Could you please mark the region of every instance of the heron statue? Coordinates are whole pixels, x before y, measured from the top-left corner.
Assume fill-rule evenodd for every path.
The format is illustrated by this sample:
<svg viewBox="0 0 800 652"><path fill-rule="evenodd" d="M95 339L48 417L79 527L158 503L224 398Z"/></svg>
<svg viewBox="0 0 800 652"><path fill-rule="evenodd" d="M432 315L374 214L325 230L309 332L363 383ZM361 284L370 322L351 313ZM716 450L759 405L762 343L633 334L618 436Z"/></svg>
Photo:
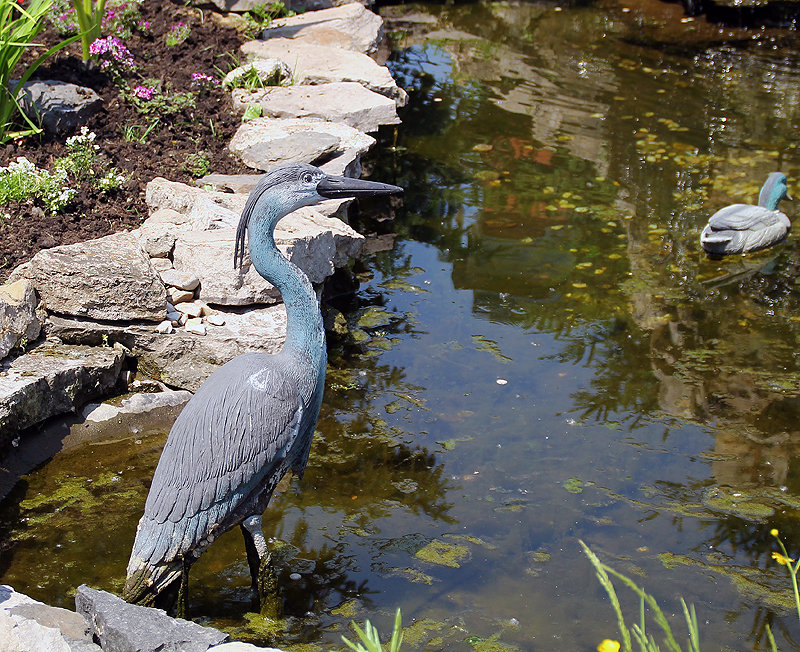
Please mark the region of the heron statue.
<svg viewBox="0 0 800 652"><path fill-rule="evenodd" d="M718 257L734 254L740 254L767 248L779 243L785 239L791 227L788 217L777 209L779 203L783 198L792 199L788 194L786 175L779 172L772 172L762 187L759 196L758 205L734 204L720 209L709 220L701 235L700 241L703 248L710 256Z"/></svg>
<svg viewBox="0 0 800 652"><path fill-rule="evenodd" d="M261 178L248 197L237 228L233 266L242 266L246 238L253 267L280 291L288 317L285 344L277 354L247 353L237 356L216 370L202 385L180 413L169 434L156 469L132 549L123 596L130 603L171 607L177 598L179 615L186 613L188 569L219 536L238 525L242 528L250 573L263 605L270 555L260 519L278 482L290 469L302 477L308 458L323 395L327 358L323 325L317 294L307 276L279 252L272 237L277 223L293 210L329 199L382 195L403 192L399 186L329 175L308 164L292 164L278 167Z"/></svg>

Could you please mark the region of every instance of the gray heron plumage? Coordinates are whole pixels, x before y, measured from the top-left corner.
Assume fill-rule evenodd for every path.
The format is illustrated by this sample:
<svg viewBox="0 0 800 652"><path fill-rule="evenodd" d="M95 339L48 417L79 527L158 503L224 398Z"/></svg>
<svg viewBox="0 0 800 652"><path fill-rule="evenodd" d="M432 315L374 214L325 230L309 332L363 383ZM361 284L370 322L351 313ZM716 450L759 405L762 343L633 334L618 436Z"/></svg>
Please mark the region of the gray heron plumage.
<svg viewBox="0 0 800 652"><path fill-rule="evenodd" d="M783 241L791 228L791 223L785 214L777 210L779 202L785 197L791 199L788 195L786 175L779 172L772 172L760 191L758 205L736 204L722 208L710 218L701 235L701 246L709 255L720 256L745 253L770 247Z"/></svg>
<svg viewBox="0 0 800 652"><path fill-rule="evenodd" d="M306 466L323 393L327 359L323 325L316 293L308 277L278 251L272 234L278 221L293 210L328 199L389 194L403 191L400 187L356 179L330 176L307 164L290 164L264 175L249 196L237 227L234 266L242 265L246 239L253 267L280 291L287 311L287 331L284 346L278 354L246 353L224 364L204 382L176 419L159 460L137 531L127 571L124 599L151 606L162 593L180 583L184 589L189 567L217 537L237 525L242 526L255 587L258 569L267 554L260 519L278 482L289 469L301 476Z"/></svg>

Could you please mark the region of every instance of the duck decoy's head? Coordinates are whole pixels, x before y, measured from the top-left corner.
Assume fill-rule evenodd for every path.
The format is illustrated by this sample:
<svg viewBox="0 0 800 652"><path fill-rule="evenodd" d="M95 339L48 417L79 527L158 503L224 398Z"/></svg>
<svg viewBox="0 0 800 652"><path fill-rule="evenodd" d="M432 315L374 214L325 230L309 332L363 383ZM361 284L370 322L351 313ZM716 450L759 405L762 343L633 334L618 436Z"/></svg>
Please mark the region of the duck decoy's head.
<svg viewBox="0 0 800 652"><path fill-rule="evenodd" d="M787 179L786 174L779 172L774 172L769 175L767 180L760 191L758 205L772 210L776 210L779 202L785 198L792 200L788 194Z"/></svg>

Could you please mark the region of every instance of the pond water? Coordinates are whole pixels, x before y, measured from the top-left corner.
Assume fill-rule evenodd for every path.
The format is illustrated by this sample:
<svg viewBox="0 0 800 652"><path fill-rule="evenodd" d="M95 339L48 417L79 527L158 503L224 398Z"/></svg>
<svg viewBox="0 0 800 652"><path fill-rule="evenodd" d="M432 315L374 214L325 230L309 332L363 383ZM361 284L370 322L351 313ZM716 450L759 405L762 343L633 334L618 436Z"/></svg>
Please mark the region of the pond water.
<svg viewBox="0 0 800 652"><path fill-rule="evenodd" d="M768 253L710 261L699 250L699 231L713 210L732 202L752 202L770 171L788 174L790 193L800 195L800 52L792 34L760 30L732 45L705 45L680 21L669 42L651 40L652 19L618 7L485 3L453 7L412 5L382 9L396 31L390 68L411 96L400 127L383 131L370 176L407 188L393 221L358 220L361 230L395 235L393 249L374 253L356 268L361 282L351 335L333 342L320 425L305 478L287 481L264 517L266 534L281 541L281 581L287 621L276 627L254 615L240 533L224 535L191 570L191 615L244 639L303 651L336 648L350 621L368 618L386 633L399 606L407 628L405 650L594 650L602 638L618 638L615 615L578 541L651 593L663 608L679 641L686 640L679 598L696 605L703 650L766 650L765 625L770 624L781 650L800 649L800 634L786 571L771 560L776 526L792 551L800 548L799 432L800 247L795 235ZM78 583L120 592L133 534L165 434L162 429L69 448L21 482L2 504L4 527L0 581L50 603L69 606ZM630 623L637 619L638 600L617 586ZM792 218L798 211L789 201L781 206Z"/></svg>

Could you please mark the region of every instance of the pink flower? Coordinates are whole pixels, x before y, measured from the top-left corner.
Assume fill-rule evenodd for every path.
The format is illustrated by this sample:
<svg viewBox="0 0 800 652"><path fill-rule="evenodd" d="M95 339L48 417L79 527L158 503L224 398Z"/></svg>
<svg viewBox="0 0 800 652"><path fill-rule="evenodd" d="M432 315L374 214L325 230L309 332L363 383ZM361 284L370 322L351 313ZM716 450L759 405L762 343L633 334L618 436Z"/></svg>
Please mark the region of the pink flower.
<svg viewBox="0 0 800 652"><path fill-rule="evenodd" d="M148 101L152 99L155 93L155 89L139 85L132 89L132 94L134 97Z"/></svg>
<svg viewBox="0 0 800 652"><path fill-rule="evenodd" d="M211 84L216 84L220 82L212 76L205 73L193 72L191 76L193 82L200 84L204 82Z"/></svg>
<svg viewBox="0 0 800 652"><path fill-rule="evenodd" d="M131 70L134 68L134 59L132 54L125 46L119 38L110 36L105 38L95 40L90 46L89 51L90 55L97 56L102 60L100 65L101 69L106 70L116 65L123 68Z"/></svg>

